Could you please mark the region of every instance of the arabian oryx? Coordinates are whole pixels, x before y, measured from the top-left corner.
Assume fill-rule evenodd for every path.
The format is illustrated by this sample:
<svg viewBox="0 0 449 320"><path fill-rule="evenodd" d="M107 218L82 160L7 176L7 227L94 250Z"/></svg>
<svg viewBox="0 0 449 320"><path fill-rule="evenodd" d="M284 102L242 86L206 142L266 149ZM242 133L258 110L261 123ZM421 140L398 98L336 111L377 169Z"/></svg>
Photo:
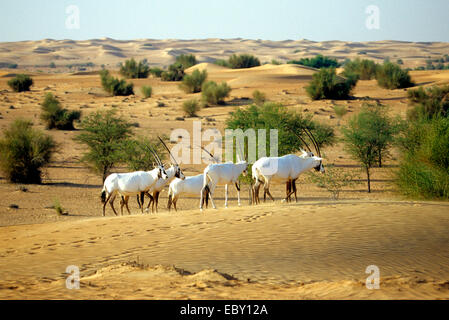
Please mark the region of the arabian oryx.
<svg viewBox="0 0 449 320"><path fill-rule="evenodd" d="M152 204L152 214L154 211L154 207L156 207L156 213L158 210L158 202L160 193L164 188L168 184L169 184L176 178L182 181L186 178L181 169L178 163L167 146L162 139L158 137L161 142L169 154L172 161L172 166L166 170L167 175L168 179L159 179L153 187L145 193L150 199L150 201L147 207L147 211ZM143 206L143 201L142 204Z"/></svg>
<svg viewBox="0 0 449 320"><path fill-rule="evenodd" d="M296 181L301 173L314 169L322 173L325 172L322 162L321 152L318 144L312 133L308 130L304 130L314 145L319 156L318 157L314 155L305 140L295 133L300 140L305 144L309 151L309 152L302 150L302 154L299 156L291 154L281 157L264 157L255 162L252 167L252 176L255 181L253 188L253 203L256 204L260 203L259 198L259 193L260 185L264 183L264 200L267 193L273 202L274 200L269 190L269 188L271 183L287 183L287 195L285 199L287 201L294 192L295 196L295 200L297 201L296 186Z"/></svg>
<svg viewBox="0 0 449 320"><path fill-rule="evenodd" d="M225 185L225 207L228 208L228 185L235 185L237 190L238 196L238 205L241 206L240 193L240 187L238 183L238 180L241 174L246 175L248 167L248 162L245 160L242 161L238 155L238 163L229 162L225 163L215 164L211 164L206 167L204 171L203 180L203 186L201 191L200 210L203 210L204 199L205 195L209 194L212 205L215 210L216 208L213 199L214 192L217 185Z"/></svg>
<svg viewBox="0 0 449 320"><path fill-rule="evenodd" d="M180 179L176 178L170 184L168 194L168 208L170 212L172 204L176 212L177 210L177 202L180 196L200 196L203 188L204 176L203 174L194 176L190 177L186 177L185 180ZM206 209L208 206L208 201L209 193L206 189L205 203L206 201Z"/></svg>
<svg viewBox="0 0 449 320"><path fill-rule="evenodd" d="M114 207L113 203L117 195L122 196L121 207L121 215L123 215L123 207L125 204L129 214L130 212L128 205L129 196L140 195L141 197L140 201L143 202L144 193L154 186L159 179L167 179L167 175L163 164L155 151L150 148L150 150L156 161L158 166L153 171L143 171L120 174L115 173L108 176L105 181L101 195L101 199L103 204L103 217L105 214L106 204L109 202L116 216L118 215ZM141 207L143 215L143 204Z"/></svg>

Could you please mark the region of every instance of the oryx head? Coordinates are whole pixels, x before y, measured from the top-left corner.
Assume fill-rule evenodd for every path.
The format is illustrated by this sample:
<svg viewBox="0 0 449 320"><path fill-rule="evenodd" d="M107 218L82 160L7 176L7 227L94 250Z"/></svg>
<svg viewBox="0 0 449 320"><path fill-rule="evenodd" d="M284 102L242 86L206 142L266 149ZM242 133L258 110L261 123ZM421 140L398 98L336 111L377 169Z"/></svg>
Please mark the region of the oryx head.
<svg viewBox="0 0 449 320"><path fill-rule="evenodd" d="M158 179L168 180L168 176L165 170L164 164L162 162L157 154L151 146L148 146L148 148L152 154L155 160L156 160L158 172Z"/></svg>
<svg viewBox="0 0 449 320"><path fill-rule="evenodd" d="M313 144L315 149L318 156L315 156L311 149L305 140L298 134L294 131L292 129L292 131L302 142L306 147L308 150L308 152L302 149L300 150L303 152L302 156L304 157L311 158L313 159L315 164L314 169L318 172L325 173L325 170L323 164L323 160L319 146L314 136L311 131L307 128L303 128L303 130L309 138L310 140Z"/></svg>
<svg viewBox="0 0 449 320"><path fill-rule="evenodd" d="M248 173L248 164L247 159L243 157L241 145L239 140L238 142L237 149L237 158L238 164L243 166L243 168L242 175L246 177Z"/></svg>
<svg viewBox="0 0 449 320"><path fill-rule="evenodd" d="M160 141L168 152L172 161L172 167L173 167L175 172L174 176L177 178L184 180L186 178L181 169L175 158L163 140L159 137L158 137Z"/></svg>

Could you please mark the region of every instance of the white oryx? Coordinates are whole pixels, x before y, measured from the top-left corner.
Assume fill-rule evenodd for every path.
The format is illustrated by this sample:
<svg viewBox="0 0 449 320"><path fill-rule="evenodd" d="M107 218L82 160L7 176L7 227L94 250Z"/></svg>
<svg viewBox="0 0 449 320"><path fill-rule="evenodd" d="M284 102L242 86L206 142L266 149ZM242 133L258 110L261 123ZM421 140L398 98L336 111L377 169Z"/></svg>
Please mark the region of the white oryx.
<svg viewBox="0 0 449 320"><path fill-rule="evenodd" d="M325 171L322 163L323 159L321 156L320 148L311 132L304 130L314 145L319 156L318 157L313 154L304 139L297 135L303 142L309 150L309 152L302 150L302 154L299 156L291 154L281 157L264 157L255 162L252 167L252 177L255 181L253 188L253 204L259 204L259 190L262 183L264 186L264 200L267 194L274 201L269 189L271 183L286 183L287 185L286 192L287 190L286 202L294 192L295 196L295 200L297 201L296 188L296 181L301 173L314 169L324 174Z"/></svg>
<svg viewBox="0 0 449 320"><path fill-rule="evenodd" d="M114 207L113 203L117 195L122 196L121 207L121 215L123 215L123 207L125 204L129 214L128 200L130 196L139 195L141 196L140 202L143 202L144 193L154 186L159 179L167 179L167 175L164 166L154 150L150 149L158 165L153 171L143 171L120 174L115 173L108 176L105 180L101 195L101 199L103 204L103 216L105 216L106 205L109 202L116 216L118 215ZM141 208L143 213L143 204Z"/></svg>
<svg viewBox="0 0 449 320"><path fill-rule="evenodd" d="M212 205L215 210L216 208L213 199L213 194L217 185L225 185L225 207L228 208L228 185L235 185L237 190L238 196L238 205L241 206L240 193L240 187L238 183L238 179L241 174L246 176L247 172L248 164L246 160L241 161L239 155L237 158L238 163L229 162L225 163L217 164L211 164L206 167L204 171L203 180L203 187L201 191L200 210L203 210L204 199L205 195L209 194Z"/></svg>
<svg viewBox="0 0 449 320"><path fill-rule="evenodd" d="M200 196L203 188L204 174L194 176L190 177L186 177L185 180L180 179L176 178L170 184L168 194L168 209L171 210L171 206L174 206L175 211L177 211L177 202L180 196ZM208 190L206 190L206 195L205 200L207 209L208 205Z"/></svg>
<svg viewBox="0 0 449 320"><path fill-rule="evenodd" d="M160 137L158 137L161 142L169 154L172 161L172 166L166 170L167 179L159 179L156 183L150 190L144 193L151 199L147 207L147 211L152 204L152 212L154 212L154 207L156 207L156 213L158 210L158 202L160 193L164 188L165 186L169 184L176 178L180 179L181 181L186 178L181 169L175 158L172 154L169 149L164 142ZM143 206L143 200L142 203Z"/></svg>

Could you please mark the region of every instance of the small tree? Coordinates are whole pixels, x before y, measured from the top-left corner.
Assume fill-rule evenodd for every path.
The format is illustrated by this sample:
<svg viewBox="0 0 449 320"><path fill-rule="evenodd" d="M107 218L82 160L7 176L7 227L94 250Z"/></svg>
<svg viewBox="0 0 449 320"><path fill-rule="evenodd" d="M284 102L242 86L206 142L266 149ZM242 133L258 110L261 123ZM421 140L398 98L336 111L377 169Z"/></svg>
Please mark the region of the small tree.
<svg viewBox="0 0 449 320"><path fill-rule="evenodd" d="M182 90L183 90L187 93L196 93L201 92L202 88L203 85L206 80L208 75L206 70L201 71L197 70L194 70L192 74L184 76L182 83L180 86Z"/></svg>
<svg viewBox="0 0 449 320"><path fill-rule="evenodd" d="M114 111L108 111L106 112L96 112L91 114L81 122L81 127L84 132L77 136L75 140L80 143L86 145L88 150L83 156L81 160L86 163L92 168L94 172L101 174L104 181L112 168L118 163L123 162L124 156L124 150L126 150L126 145L132 132L130 123L116 116Z"/></svg>
<svg viewBox="0 0 449 320"><path fill-rule="evenodd" d="M239 55L233 54L229 59L228 63L231 68L235 69L250 68L254 67L259 66L261 65L260 60L256 57L252 55L248 54L243 54Z"/></svg>
<svg viewBox="0 0 449 320"><path fill-rule="evenodd" d="M155 68L150 68L149 72L155 77L157 78L161 78L162 74L164 71L164 70L158 67L153 67Z"/></svg>
<svg viewBox="0 0 449 320"><path fill-rule="evenodd" d="M108 70L102 70L101 69L100 74L102 85L105 91L115 96L128 96L134 94L133 88L133 84L131 83L128 84L124 79L120 80L111 76Z"/></svg>
<svg viewBox="0 0 449 320"><path fill-rule="evenodd" d="M141 91L144 97L146 98L150 98L152 95L152 87L150 86L142 86L141 89Z"/></svg>
<svg viewBox="0 0 449 320"><path fill-rule="evenodd" d="M266 101L266 95L258 90L255 90L253 93L253 100L255 104L259 106L263 105Z"/></svg>
<svg viewBox="0 0 449 320"><path fill-rule="evenodd" d="M376 77L376 74L379 67L374 61L370 60L358 58L352 61L348 61L344 66L344 75L349 74L347 75L356 74L360 80L370 80Z"/></svg>
<svg viewBox="0 0 449 320"><path fill-rule="evenodd" d="M224 104L224 99L228 97L232 89L229 86L226 82L220 84L216 84L218 83L211 81L209 81L203 84L202 93L202 97L204 102L209 105L219 105Z"/></svg>
<svg viewBox="0 0 449 320"><path fill-rule="evenodd" d="M161 75L162 82L163 81L180 81L184 78L185 74L184 70L185 70L184 66L180 63L177 63L170 65L168 71L164 71Z"/></svg>
<svg viewBox="0 0 449 320"><path fill-rule="evenodd" d="M385 114L385 107L381 106L365 105L359 114L354 116L349 122L348 125L342 128L343 140L346 146L346 150L359 161L366 172L368 183L368 192L371 192L371 181L370 170L376 164L382 165L382 159L387 156L392 144L394 136L397 133L399 126Z"/></svg>
<svg viewBox="0 0 449 320"><path fill-rule="evenodd" d="M47 93L44 101L41 106L41 119L46 122L47 129L72 130L74 129L73 122L80 119L81 115L81 111L70 111L64 108L62 108L60 102L54 97L52 93Z"/></svg>
<svg viewBox="0 0 449 320"><path fill-rule="evenodd" d="M146 137L140 137L126 142L124 161L128 165L129 170L134 171L149 171L154 169L155 165L153 156L150 150L152 147L157 153L161 159L161 161L164 161L165 155L166 153L164 148L159 141L153 140Z"/></svg>
<svg viewBox="0 0 449 320"><path fill-rule="evenodd" d="M425 118L429 119L440 116L445 117L449 117L449 85L439 87L435 86L424 89L421 87L415 90L409 90L408 93L409 104L414 106L408 111L407 116L408 120L416 121L420 118Z"/></svg>
<svg viewBox="0 0 449 320"><path fill-rule="evenodd" d="M335 105L333 108L335 113L338 118L338 126L340 126L340 123L342 119L348 112L346 106L342 105Z"/></svg>
<svg viewBox="0 0 449 320"><path fill-rule="evenodd" d="M320 69L323 68L336 68L340 66L340 65L337 60L332 58L326 57L322 55L317 55L316 57L310 58L303 58L299 60L292 60L287 63L290 64L297 64L306 66Z"/></svg>
<svg viewBox="0 0 449 320"><path fill-rule="evenodd" d="M122 63L120 66L120 74L125 77L134 79L137 78L147 78L150 72L150 68L149 67L145 61L140 61L138 64L133 58L129 60L126 60L124 66Z"/></svg>
<svg viewBox="0 0 449 320"><path fill-rule="evenodd" d="M30 91L30 87L33 85L33 81L31 77L27 75L23 74L18 74L12 79L8 81L8 84L15 92L19 92Z"/></svg>
<svg viewBox="0 0 449 320"><path fill-rule="evenodd" d="M176 64L181 64L184 70L189 68L197 64L198 63L195 56L191 54L181 54L180 56L176 57L175 65Z"/></svg>
<svg viewBox="0 0 449 320"><path fill-rule="evenodd" d="M196 117L197 116L197 112L201 109L197 100L187 100L189 101L185 101L183 105L183 110L186 116L192 117Z"/></svg>
<svg viewBox="0 0 449 320"><path fill-rule="evenodd" d="M306 92L313 100L328 99L347 99L352 90L355 86L357 82L357 75L347 75L347 78L343 78L336 75L336 70L333 68L325 68L314 74L312 80L306 88Z"/></svg>
<svg viewBox="0 0 449 320"><path fill-rule="evenodd" d="M376 76L379 86L388 89L396 89L412 87L414 84L411 80L411 78L407 70L402 70L399 65L389 62L385 62L382 66L378 68Z"/></svg>
<svg viewBox="0 0 449 320"><path fill-rule="evenodd" d="M40 131L32 128L32 122L18 119L14 121L9 128L4 131L4 136L0 141L0 169L9 181L15 183L27 183L38 184L42 182L41 175L42 168L50 162L53 154L56 150L57 146L55 142L51 136L47 135Z"/></svg>
<svg viewBox="0 0 449 320"><path fill-rule="evenodd" d="M358 183L357 179L359 178L358 174L354 172L348 172L339 168L335 167L334 163L326 166L326 174L317 174L312 172L308 172L308 177L311 182L315 184L320 188L325 189L332 194L333 200L339 200L340 195L344 187L350 187L354 186Z"/></svg>

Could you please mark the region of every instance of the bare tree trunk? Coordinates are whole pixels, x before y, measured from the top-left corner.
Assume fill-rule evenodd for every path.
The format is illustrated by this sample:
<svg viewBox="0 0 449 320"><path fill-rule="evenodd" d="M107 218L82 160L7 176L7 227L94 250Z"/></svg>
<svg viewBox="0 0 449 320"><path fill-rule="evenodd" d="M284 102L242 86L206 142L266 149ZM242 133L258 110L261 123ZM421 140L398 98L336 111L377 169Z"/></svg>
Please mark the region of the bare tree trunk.
<svg viewBox="0 0 449 320"><path fill-rule="evenodd" d="M371 188L370 173L370 168L368 167L366 167L367 178L368 186L368 193L371 193Z"/></svg>

